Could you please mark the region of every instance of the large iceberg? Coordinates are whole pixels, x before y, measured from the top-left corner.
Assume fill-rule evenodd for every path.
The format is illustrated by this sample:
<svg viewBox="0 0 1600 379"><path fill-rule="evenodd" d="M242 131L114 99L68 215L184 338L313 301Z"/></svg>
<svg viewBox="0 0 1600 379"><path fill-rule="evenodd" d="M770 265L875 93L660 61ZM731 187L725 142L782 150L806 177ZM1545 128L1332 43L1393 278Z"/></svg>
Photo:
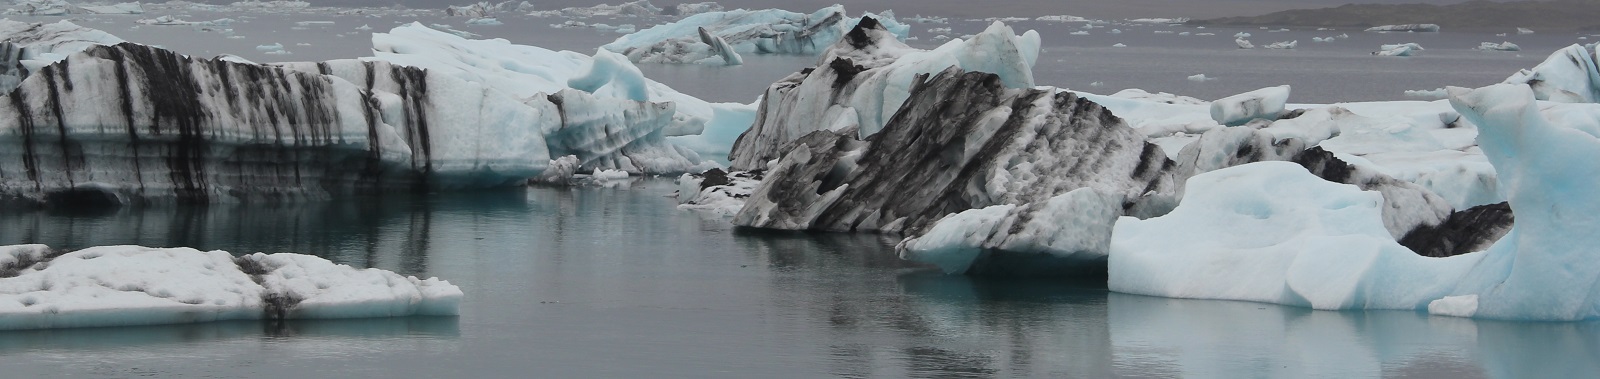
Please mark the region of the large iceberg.
<svg viewBox="0 0 1600 379"><path fill-rule="evenodd" d="M1163 296L1247 300L1308 306L1320 309L1391 309L1424 310L1441 315L1528 320L1579 320L1600 317L1600 264L1592 251L1598 242L1592 230L1600 223L1600 204L1588 196L1600 186L1600 166L1573 163L1600 152L1600 104L1540 105L1535 99L1535 91L1526 85L1501 84L1474 90L1450 88L1450 104L1479 129L1478 142L1498 171L1499 186L1519 216L1511 231L1484 251L1445 258L1425 258L1386 238L1380 219L1382 195L1320 181L1296 167L1266 163L1243 166L1194 177L1182 203L1169 215L1147 220L1123 219L1117 223L1111 246L1110 287L1114 291Z"/></svg>
<svg viewBox="0 0 1600 379"><path fill-rule="evenodd" d="M891 15L880 16L869 13L861 17L847 17L843 6L835 5L808 14L772 9L751 11L742 9L729 11L700 13L680 20L631 33L603 46L604 49L623 54L635 62L664 63L692 63L723 62L726 50L706 41L701 35L702 30L731 46L734 52L745 54L817 54L833 45L866 18L895 34L897 39L903 41L908 35L910 27L895 21Z"/></svg>
<svg viewBox="0 0 1600 379"><path fill-rule="evenodd" d="M671 122L657 133L645 134L649 139L664 138L673 145L684 148L683 158L699 166L703 161L690 153L709 156L726 154L739 134L750 126L755 112L753 104L711 103L680 92L647 78L623 56L601 49L591 56L568 51L554 51L538 47L512 44L504 39L471 40L413 23L394 28L389 33L373 33L374 56L368 60L382 60L483 84L520 99L556 93L569 88L579 89L596 97L672 104ZM696 167L632 167L624 165L597 167L603 169L621 169L636 173L667 173L697 171ZM625 125L608 125L613 129Z"/></svg>
<svg viewBox="0 0 1600 379"><path fill-rule="evenodd" d="M326 196L331 193L430 184L439 187L510 185L542 172L549 158L542 135L518 122L530 122L537 115L509 98L497 96L474 84L425 86L429 82L423 70L393 70L383 77L402 88L390 94L330 76L210 59L198 59L143 45L124 43L111 46L96 46L33 73L3 99L0 108L15 116L0 120L0 173L0 195L34 201L73 201L81 196L120 204L137 198L173 198L180 201L212 202L227 199L273 199ZM423 114L436 109L431 120Z"/></svg>
<svg viewBox="0 0 1600 379"><path fill-rule="evenodd" d="M472 41L414 24L374 35L376 58L262 65L219 59L196 59L157 48L129 43L93 47L32 72L0 104L17 117L0 120L0 156L0 190L0 197L36 202L124 203L148 198L203 202L319 198L346 192L422 188L471 188L518 185L541 174L554 156L575 155L584 169L653 173L697 172L717 165L701 159L696 148L724 152L753 116L752 105L706 103L646 79L623 57L603 50L592 56L512 45L503 40Z"/></svg>
<svg viewBox="0 0 1600 379"><path fill-rule="evenodd" d="M420 279L377 269L357 269L314 256L288 253L235 255L222 251L203 251L187 248L151 248L136 246L101 246L69 252L53 250L43 245L0 246L0 330L119 326L188 323L231 320L394 317L417 315L457 315L463 294L459 288L438 278Z"/></svg>
<svg viewBox="0 0 1600 379"><path fill-rule="evenodd" d="M796 140L766 176L733 220L736 225L774 229L895 232L914 237L901 244L905 258L936 263L951 272L998 272L1028 265L1041 252L1083 263L1104 262L1103 233L1080 240L1052 234L1059 230L1099 225L1106 233L1117 215L1142 212L1148 207L1162 208L1159 194L1171 192L1173 161L1104 108L1068 92L1049 89L1009 88L999 75L951 68L934 75L919 75L906 102L882 130L862 141L854 125L838 131L818 130ZM1011 256L1002 253L1013 245L1030 254ZM969 271L974 264L988 267Z"/></svg>
<svg viewBox="0 0 1600 379"><path fill-rule="evenodd" d="M922 50L910 47L899 41L896 35L868 17L823 54L816 67L805 69L769 86L761 101L754 125L740 135L729 156L732 168L740 170L760 169L781 156L792 141L816 130L842 130L854 126L862 138L882 130L911 94L917 75L937 73L954 66L963 70L995 73L1003 85L1010 88L1028 88L1034 85L1032 68L1038 56L1040 44L1039 34L1031 31L1018 35L1009 27L997 22L968 40L952 40L933 50Z"/></svg>

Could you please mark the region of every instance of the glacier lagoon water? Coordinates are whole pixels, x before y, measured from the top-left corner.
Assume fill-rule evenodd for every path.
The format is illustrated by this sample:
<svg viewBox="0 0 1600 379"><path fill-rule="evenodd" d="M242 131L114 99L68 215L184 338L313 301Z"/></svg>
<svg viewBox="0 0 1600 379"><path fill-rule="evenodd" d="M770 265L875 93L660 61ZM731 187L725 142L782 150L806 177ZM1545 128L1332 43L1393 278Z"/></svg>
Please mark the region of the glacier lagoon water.
<svg viewBox="0 0 1600 379"><path fill-rule="evenodd" d="M316 376L485 377L904 377L1584 377L1600 371L1600 323L1516 323L1432 317L1411 312L1327 312L1252 303L1164 299L1108 293L1103 284L989 280L947 276L897 260L888 240L868 235L747 233L730 229L725 221L675 209L664 180L609 188L553 189L357 199L279 206L160 207L84 213L0 211L0 244L44 243L64 249L115 243L316 254L341 263L449 279L469 294L460 317L263 323L237 322L171 326L0 332L0 365L9 377L73 376L250 377ZM1493 83L1585 35L1545 33L1501 37L1492 32L1394 33L1112 25L1075 37L1080 25L1024 21L1017 29L1040 29L1046 45L1036 72L1037 82L1105 94L1132 87L1212 99L1271 85L1294 84L1293 103L1402 99L1401 90ZM234 36L190 27L132 27L132 20L159 15L85 17L75 21L138 42L158 44L203 57L228 53L263 62L323 60L368 55L369 41L357 25L384 31L400 22L439 23L512 42L590 53L619 34L596 29L547 27L556 19L509 17L495 27L465 26L463 18L338 15L238 15L186 10L185 20L235 17ZM749 56L742 67L641 65L647 76L708 100L750 102L768 84L813 62L804 58ZM955 35L978 32L986 22L957 20L952 24L918 24L913 33L918 47L936 46L929 28L952 27ZM1417 58L1374 57L1367 54L1381 43L1417 42L1429 49ZM1299 39L1299 50L1235 50L1232 34L1249 31L1256 45ZM1523 52L1479 52L1469 47L1506 40L1520 44ZM281 43L294 55L264 55L253 46ZM651 24L652 20L598 18L587 22ZM1343 33L1351 37L1326 44L1310 40ZM336 23L295 26L294 21L322 21ZM1189 82L1195 73L1218 80Z"/></svg>
<svg viewBox="0 0 1600 379"><path fill-rule="evenodd" d="M10 211L0 213L0 243L44 243L63 248L121 244L316 254L340 263L450 279L467 293L460 317L317 321L211 323L191 325L0 332L0 365L9 377L330 377L453 377L467 373L474 377L1327 377L1580 377L1600 371L1600 323L1518 323L1434 317L1412 312L1331 312L1253 303L1170 299L1108 293L1101 282L1010 281L950 276L894 258L890 241L873 235L758 233L732 230L724 220L676 209L669 180L651 179L608 188L542 189L354 199L278 206L147 207L94 212Z"/></svg>

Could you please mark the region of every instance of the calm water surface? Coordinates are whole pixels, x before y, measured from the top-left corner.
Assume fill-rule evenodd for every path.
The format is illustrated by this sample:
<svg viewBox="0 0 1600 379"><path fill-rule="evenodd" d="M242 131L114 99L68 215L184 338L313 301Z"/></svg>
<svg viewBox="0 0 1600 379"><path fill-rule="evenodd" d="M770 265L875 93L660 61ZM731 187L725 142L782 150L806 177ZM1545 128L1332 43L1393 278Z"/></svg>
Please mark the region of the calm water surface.
<svg viewBox="0 0 1600 379"><path fill-rule="evenodd" d="M985 280L947 276L897 260L889 241L872 235L752 233L732 230L724 220L676 209L666 180L649 180L612 188L553 189L360 199L284 206L159 207L91 213L0 212L0 243L43 243L66 248L119 244L315 254L346 264L449 279L468 294L459 317L287 322L279 325L243 322L172 326L0 332L0 365L8 377L331 377L529 377L1267 377L1584 377L1600 371L1600 323L1514 323L1431 317L1411 312L1326 312L1252 303L1164 299L1108 293L1101 282L1080 283Z"/></svg>

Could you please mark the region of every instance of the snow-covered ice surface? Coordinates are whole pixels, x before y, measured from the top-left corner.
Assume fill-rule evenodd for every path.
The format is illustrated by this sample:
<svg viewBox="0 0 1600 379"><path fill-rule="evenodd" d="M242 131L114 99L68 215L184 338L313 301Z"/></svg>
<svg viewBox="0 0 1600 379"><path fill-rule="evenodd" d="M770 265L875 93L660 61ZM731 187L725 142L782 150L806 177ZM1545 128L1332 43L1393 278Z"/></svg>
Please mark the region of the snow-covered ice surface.
<svg viewBox="0 0 1600 379"><path fill-rule="evenodd" d="M456 315L463 293L459 288L435 277L423 280L377 269L357 269L313 256L288 253L235 255L222 251L203 251L187 248L151 248L136 246L101 246L69 252L53 250L43 245L0 246L0 330L172 324L231 320L392 317L416 315Z"/></svg>
<svg viewBox="0 0 1600 379"><path fill-rule="evenodd" d="M839 41L865 17L872 18L903 41L909 34L910 26L895 21L892 14L882 15L867 13L860 17L848 17L843 6L835 5L808 14L772 9L751 11L743 9L695 14L678 21L652 27L623 36L602 48L626 55L633 62L662 63L722 63L726 60L727 50L709 42L703 33L720 40L738 54L776 54L815 55Z"/></svg>

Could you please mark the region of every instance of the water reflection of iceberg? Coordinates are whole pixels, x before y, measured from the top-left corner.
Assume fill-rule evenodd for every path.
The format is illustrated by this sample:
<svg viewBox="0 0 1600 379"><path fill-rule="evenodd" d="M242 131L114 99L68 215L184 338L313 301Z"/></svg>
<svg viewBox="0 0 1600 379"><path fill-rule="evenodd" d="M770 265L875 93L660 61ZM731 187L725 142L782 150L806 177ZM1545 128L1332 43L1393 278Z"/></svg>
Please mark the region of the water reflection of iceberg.
<svg viewBox="0 0 1600 379"><path fill-rule="evenodd" d="M1593 357L1600 353L1600 323L1526 323L1435 317L1408 311L1321 311L1258 303L1160 298L1110 293L1107 304L1115 365L1119 368L1165 367L1179 377L1381 377L1404 376L1439 377L1584 377L1600 371L1600 362L1570 357Z"/></svg>
<svg viewBox="0 0 1600 379"><path fill-rule="evenodd" d="M370 344L377 340L398 340L422 338L433 340L454 340L460 336L459 317L420 316L351 320L291 320L284 322L246 321L231 321L189 324L104 328L84 328L0 331L0 354L25 351L52 351L79 352L97 350L137 351L141 347L172 344L187 345L228 341L234 342L273 339L273 343L291 345L296 349L318 349L317 346L331 343L350 344Z"/></svg>

